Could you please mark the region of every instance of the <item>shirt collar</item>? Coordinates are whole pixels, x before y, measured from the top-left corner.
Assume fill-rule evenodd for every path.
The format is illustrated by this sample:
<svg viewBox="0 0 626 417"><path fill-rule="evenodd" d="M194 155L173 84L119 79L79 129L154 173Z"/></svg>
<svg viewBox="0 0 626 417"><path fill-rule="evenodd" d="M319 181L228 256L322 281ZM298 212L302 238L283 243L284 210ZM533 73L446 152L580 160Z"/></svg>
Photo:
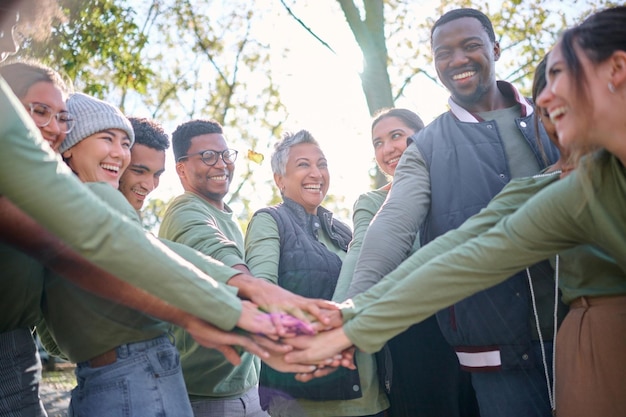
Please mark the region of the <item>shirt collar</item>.
<svg viewBox="0 0 626 417"><path fill-rule="evenodd" d="M532 115L534 111L533 107L520 93L512 84L504 81L497 81L497 87L505 96L514 97L515 101L521 105L521 117L526 117ZM450 96L448 102L452 113L460 122L477 123L484 121L478 114L472 113L462 107L453 100Z"/></svg>

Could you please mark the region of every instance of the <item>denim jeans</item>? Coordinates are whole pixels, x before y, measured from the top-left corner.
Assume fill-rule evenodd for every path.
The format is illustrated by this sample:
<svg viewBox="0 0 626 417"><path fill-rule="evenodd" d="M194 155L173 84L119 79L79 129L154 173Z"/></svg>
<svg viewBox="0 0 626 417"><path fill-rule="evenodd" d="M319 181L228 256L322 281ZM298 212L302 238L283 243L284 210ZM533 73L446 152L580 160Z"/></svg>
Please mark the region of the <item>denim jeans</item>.
<svg viewBox="0 0 626 417"><path fill-rule="evenodd" d="M261 409L259 396L257 387L253 387L244 393L239 398L221 399L216 399L193 401L191 404L195 417L212 417L216 416L225 417L270 417L267 413Z"/></svg>
<svg viewBox="0 0 626 417"><path fill-rule="evenodd" d="M43 417L47 416L39 396L39 385L42 367L35 343L30 330L25 327L0 334L0 417Z"/></svg>
<svg viewBox="0 0 626 417"><path fill-rule="evenodd" d="M192 412L182 374L179 354L166 334L155 339L122 345L117 348L117 361L111 364L95 368L90 367L88 362L79 363L76 368L77 386L72 390L69 416L74 417L150 417L155 416L192 417Z"/></svg>
<svg viewBox="0 0 626 417"><path fill-rule="evenodd" d="M521 369L492 372L472 372L472 379L479 405L481 417L552 417L549 401L546 378L542 362L539 342L533 342L533 359L537 363L533 369ZM552 341L544 344L550 381L552 385Z"/></svg>

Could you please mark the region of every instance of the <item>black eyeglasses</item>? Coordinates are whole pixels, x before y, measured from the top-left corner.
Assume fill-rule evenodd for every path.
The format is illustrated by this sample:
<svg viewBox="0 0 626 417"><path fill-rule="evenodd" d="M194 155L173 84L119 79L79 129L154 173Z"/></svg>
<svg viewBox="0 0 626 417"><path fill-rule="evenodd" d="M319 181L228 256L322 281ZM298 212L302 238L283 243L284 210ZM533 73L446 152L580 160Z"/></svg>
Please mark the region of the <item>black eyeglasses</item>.
<svg viewBox="0 0 626 417"><path fill-rule="evenodd" d="M217 163L220 156L225 164L233 164L236 160L238 152L239 151L231 149L227 149L222 151L206 150L183 156L178 158L177 162L195 155L200 155L203 163L208 166L213 166Z"/></svg>
<svg viewBox="0 0 626 417"><path fill-rule="evenodd" d="M64 133L69 133L75 125L76 121L72 114L67 111L62 111L55 114L48 105L41 103L33 102L35 103L28 103L26 106L30 111L31 116L38 127L44 127L49 125L53 117L55 118L60 129Z"/></svg>

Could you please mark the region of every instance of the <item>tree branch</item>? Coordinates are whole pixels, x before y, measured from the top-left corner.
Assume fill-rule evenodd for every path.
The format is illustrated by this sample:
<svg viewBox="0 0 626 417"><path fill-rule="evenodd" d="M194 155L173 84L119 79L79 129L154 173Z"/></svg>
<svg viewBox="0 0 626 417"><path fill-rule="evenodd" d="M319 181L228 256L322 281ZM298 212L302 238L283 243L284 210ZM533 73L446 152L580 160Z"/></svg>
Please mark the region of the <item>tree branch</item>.
<svg viewBox="0 0 626 417"><path fill-rule="evenodd" d="M336 53L331 46L314 33L312 29L307 26L304 22L293 13L289 6L287 6L284 0L280 0L282 5L283 5L289 14L291 16L297 21L300 26L301 26L310 34L324 46L328 49L334 54L336 54Z"/></svg>
<svg viewBox="0 0 626 417"><path fill-rule="evenodd" d="M427 72L420 68L418 68L411 74L407 77L405 79L397 94L394 97L394 102L398 100L403 94L404 89L407 87L415 76L421 73L425 75L428 78L437 84L438 84L438 82L437 78L431 75Z"/></svg>

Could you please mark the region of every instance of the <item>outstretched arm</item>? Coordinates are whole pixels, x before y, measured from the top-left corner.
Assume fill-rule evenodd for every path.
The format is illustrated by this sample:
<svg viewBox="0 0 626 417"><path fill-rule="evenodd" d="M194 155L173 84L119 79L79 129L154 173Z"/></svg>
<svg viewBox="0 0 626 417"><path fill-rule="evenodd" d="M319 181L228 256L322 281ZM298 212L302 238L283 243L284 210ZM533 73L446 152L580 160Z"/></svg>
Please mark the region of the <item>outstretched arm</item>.
<svg viewBox="0 0 626 417"><path fill-rule="evenodd" d="M430 202L430 177L424 161L415 143L409 145L403 154L395 172L393 185L382 207L378 212L367 230L349 289L346 296L351 298L360 293L365 291L378 282L387 274L396 268L410 253L420 226L426 216Z"/></svg>
<svg viewBox="0 0 626 417"><path fill-rule="evenodd" d="M215 325L224 330L230 330L235 327L241 314L241 303L234 295L214 280L169 250L155 238L109 207L84 186L44 141L29 115L4 81L0 77L0 137L4 146L0 156L0 193L71 248L91 262L122 280L142 289L167 302Z"/></svg>
<svg viewBox="0 0 626 417"><path fill-rule="evenodd" d="M420 249L409 257L392 272L388 274L377 284L365 292L353 298L354 309L342 309L343 319L348 320L364 308L384 296L387 291L392 288L400 281L431 259L446 252L487 231L494 226L502 219L513 213L531 197L560 178L556 175L536 178L532 177L515 179L508 183L500 193L496 195L484 209L464 222L461 226L444 234Z"/></svg>
<svg viewBox="0 0 626 417"><path fill-rule="evenodd" d="M170 322L186 329L201 345L219 350L234 364L238 363L239 357L236 352L230 345L239 345L250 352L261 357L268 357L267 351L259 346L246 336L223 331L183 310L171 305L143 290L136 288L88 262L16 207L4 197L0 197L0 240L12 245L39 261L44 265L82 288L119 303L146 313L162 320ZM248 320L243 326L256 333L273 332L271 321L263 318L263 314L259 312L260 319L256 320L250 315L242 315L241 320Z"/></svg>

